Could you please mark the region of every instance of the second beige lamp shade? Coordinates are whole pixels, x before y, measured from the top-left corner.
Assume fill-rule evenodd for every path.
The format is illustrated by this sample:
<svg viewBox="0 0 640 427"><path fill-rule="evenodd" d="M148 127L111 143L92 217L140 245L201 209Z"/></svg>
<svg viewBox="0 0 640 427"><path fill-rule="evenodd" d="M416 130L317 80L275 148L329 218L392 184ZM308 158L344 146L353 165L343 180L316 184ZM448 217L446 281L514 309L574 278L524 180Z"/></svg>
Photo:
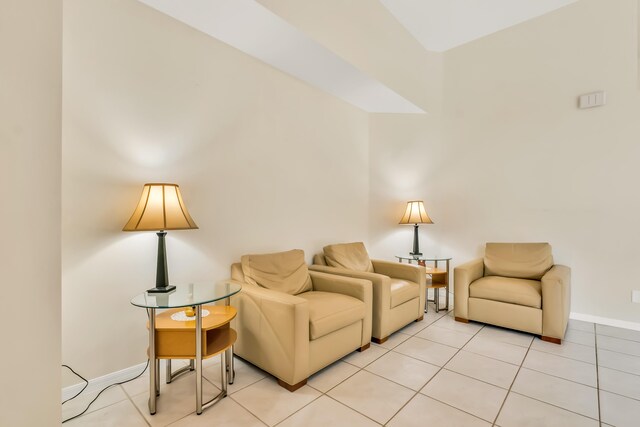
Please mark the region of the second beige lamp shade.
<svg viewBox="0 0 640 427"><path fill-rule="evenodd" d="M433 222L427 213L425 209L423 201L409 201L404 214L399 223L400 224L414 224L414 230L413 251L409 254L415 257L418 257L422 255L419 249L418 230L418 224L432 224Z"/></svg>

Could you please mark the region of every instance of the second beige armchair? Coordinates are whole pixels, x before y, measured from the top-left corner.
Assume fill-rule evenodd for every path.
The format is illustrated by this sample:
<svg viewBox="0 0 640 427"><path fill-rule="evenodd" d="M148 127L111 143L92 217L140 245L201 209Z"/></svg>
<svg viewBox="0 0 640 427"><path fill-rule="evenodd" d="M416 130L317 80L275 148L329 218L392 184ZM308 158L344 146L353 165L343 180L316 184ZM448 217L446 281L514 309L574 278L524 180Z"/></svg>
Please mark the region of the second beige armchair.
<svg viewBox="0 0 640 427"><path fill-rule="evenodd" d="M371 332L372 290L370 281L355 279L308 271L302 249L279 253L243 256L240 263L231 265L231 279L242 283L243 290L230 299L239 312L233 323L238 335L234 350L235 354L275 376L282 387L294 391L305 384L309 376L355 350L365 350L370 346Z"/></svg>
<svg viewBox="0 0 640 427"><path fill-rule="evenodd" d="M425 268L420 266L370 259L363 242L357 242L324 246L322 254L317 254L314 258L314 265L310 266L310 270L369 280L373 285L372 342L383 343L388 339L389 335L410 323L416 320L420 320L424 317L426 272Z"/></svg>

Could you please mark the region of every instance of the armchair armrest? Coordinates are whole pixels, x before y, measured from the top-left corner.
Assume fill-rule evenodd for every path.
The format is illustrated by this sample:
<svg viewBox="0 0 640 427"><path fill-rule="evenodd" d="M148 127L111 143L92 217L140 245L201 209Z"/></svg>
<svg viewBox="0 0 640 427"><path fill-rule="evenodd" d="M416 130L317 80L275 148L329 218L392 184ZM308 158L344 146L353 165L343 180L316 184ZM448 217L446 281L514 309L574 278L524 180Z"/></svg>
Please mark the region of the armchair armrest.
<svg viewBox="0 0 640 427"><path fill-rule="evenodd" d="M320 291L344 294L355 298L370 304L372 299L372 285L370 280L360 279L313 271L308 272L311 275L313 291Z"/></svg>
<svg viewBox="0 0 640 427"><path fill-rule="evenodd" d="M375 272L392 278L410 281L419 285L419 310L415 317L417 318L422 317L426 301L426 268L423 266L407 264L403 264L398 262L394 262L379 260L372 260L372 264Z"/></svg>
<svg viewBox="0 0 640 427"><path fill-rule="evenodd" d="M454 268L454 313L456 318L468 319L468 309L469 285L474 281L482 277L484 273L484 262L482 258L480 258L460 265Z"/></svg>
<svg viewBox="0 0 640 427"><path fill-rule="evenodd" d="M382 274L391 277L411 281L420 284L426 283L426 269L422 266L379 260L372 260L375 273Z"/></svg>
<svg viewBox="0 0 640 427"><path fill-rule="evenodd" d="M245 283L242 283L242 291L232 297L232 303L238 310L234 325L237 329L238 337L235 348L237 354L291 385L296 384L307 377L309 358L309 313L308 302L303 298Z"/></svg>
<svg viewBox="0 0 640 427"><path fill-rule="evenodd" d="M310 271L320 272L359 279L364 279L369 281L372 283L373 293L373 299L372 306L374 307L374 311L378 308L385 307L384 301L390 301L391 290L391 286L389 277L384 275L368 272L363 272L334 267L318 265L312 265L308 267Z"/></svg>
<svg viewBox="0 0 640 427"><path fill-rule="evenodd" d="M542 309L543 315L542 336L563 339L567 324L570 311L570 293L571 271L569 267L562 265L555 265L541 278L542 296Z"/></svg>
<svg viewBox="0 0 640 427"><path fill-rule="evenodd" d="M365 317L363 323L363 331L361 343L361 348L371 341L372 317L372 305L373 295L372 284L370 280L360 279L313 271L309 272L311 278L314 291L319 291L337 293L353 297L365 303Z"/></svg>

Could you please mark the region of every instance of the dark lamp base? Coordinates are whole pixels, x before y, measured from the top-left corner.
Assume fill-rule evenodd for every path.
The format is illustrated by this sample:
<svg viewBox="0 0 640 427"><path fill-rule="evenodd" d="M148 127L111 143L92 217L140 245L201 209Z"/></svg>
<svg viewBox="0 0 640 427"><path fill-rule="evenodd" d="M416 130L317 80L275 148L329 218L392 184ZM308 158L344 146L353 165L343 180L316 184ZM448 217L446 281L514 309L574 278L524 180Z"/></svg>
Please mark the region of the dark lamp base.
<svg viewBox="0 0 640 427"><path fill-rule="evenodd" d="M422 256L423 254L419 252L415 253L414 252L410 252L410 255L416 257Z"/></svg>
<svg viewBox="0 0 640 427"><path fill-rule="evenodd" d="M162 287L158 287L152 288L147 290L148 293L167 293L172 291L176 289L176 286L174 285L167 285L169 286Z"/></svg>

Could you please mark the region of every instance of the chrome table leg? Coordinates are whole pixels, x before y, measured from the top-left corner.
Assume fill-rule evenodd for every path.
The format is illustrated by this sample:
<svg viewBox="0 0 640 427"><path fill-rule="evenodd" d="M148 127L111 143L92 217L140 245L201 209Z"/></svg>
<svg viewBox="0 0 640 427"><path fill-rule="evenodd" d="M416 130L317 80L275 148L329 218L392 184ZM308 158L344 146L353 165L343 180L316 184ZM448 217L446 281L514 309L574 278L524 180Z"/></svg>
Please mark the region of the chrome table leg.
<svg viewBox="0 0 640 427"><path fill-rule="evenodd" d="M202 412L202 338L202 305L196 305L196 326L195 330L196 336L196 357L195 361L196 379L196 412L199 416Z"/></svg>
<svg viewBox="0 0 640 427"><path fill-rule="evenodd" d="M149 375L150 381L149 396L149 400L148 404L150 413L153 416L156 412L156 400L157 396L156 371L155 337L155 308L148 308L149 320L149 363L150 371Z"/></svg>

